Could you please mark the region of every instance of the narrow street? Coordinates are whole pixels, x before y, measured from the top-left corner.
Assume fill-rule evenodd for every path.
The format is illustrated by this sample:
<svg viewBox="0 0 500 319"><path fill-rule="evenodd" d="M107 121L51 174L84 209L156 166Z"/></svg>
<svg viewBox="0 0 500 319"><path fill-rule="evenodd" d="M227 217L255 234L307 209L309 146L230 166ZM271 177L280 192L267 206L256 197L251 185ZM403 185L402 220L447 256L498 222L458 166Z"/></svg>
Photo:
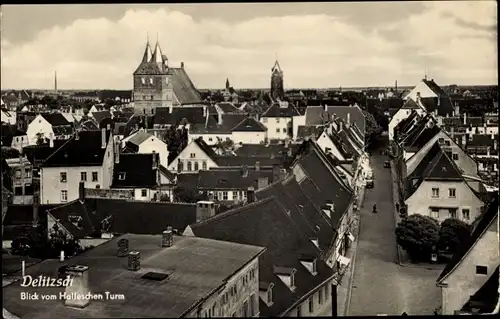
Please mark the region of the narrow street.
<svg viewBox="0 0 500 319"><path fill-rule="evenodd" d="M360 232L354 271L354 276L350 306L348 314L352 316L385 314L390 315L401 315L404 311L411 315L430 315L434 309L440 305L440 293L435 283L440 271L419 268L401 267L397 261L397 256L391 184L390 168L384 168L384 162L389 158L379 154L379 149L372 153L371 162L375 178L374 189L366 189L364 205L359 211L360 219ZM376 203L378 214L372 213L372 207Z"/></svg>

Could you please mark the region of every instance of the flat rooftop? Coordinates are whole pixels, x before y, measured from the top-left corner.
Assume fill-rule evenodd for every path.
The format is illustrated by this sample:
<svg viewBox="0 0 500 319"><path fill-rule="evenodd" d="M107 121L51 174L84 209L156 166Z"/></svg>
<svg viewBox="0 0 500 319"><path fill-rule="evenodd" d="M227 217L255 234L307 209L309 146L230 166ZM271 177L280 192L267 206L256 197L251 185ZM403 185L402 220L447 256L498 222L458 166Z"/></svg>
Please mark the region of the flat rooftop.
<svg viewBox="0 0 500 319"><path fill-rule="evenodd" d="M36 292L40 294L59 294L65 288L47 287L21 287L21 279L9 285L3 287L3 308L21 318L73 318L77 317L94 318L147 317L179 317L200 300L225 283L237 271L263 252L266 248L193 237L174 236L172 247L161 248L161 235L135 235L127 234L111 240L64 262L57 260L47 260L26 268L26 274L35 277L42 275L57 278L59 267L66 265L81 265L88 266L89 286L92 293L124 294L125 300L91 300L89 305L83 309L66 307L63 300L21 300L21 292ZM117 243L120 238L129 239L129 251L140 251L141 269L137 271L127 270L128 257L117 257ZM140 278L148 272L168 273L168 278L161 281ZM20 272L15 274L20 278Z"/></svg>

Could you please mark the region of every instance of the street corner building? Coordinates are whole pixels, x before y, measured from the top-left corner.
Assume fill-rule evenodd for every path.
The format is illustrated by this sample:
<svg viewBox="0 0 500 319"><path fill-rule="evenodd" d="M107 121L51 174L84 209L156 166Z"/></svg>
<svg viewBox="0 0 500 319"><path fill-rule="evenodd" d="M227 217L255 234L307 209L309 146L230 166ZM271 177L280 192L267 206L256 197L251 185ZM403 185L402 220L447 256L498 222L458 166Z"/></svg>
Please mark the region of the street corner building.
<svg viewBox="0 0 500 319"><path fill-rule="evenodd" d="M64 262L56 260L46 260L25 269L25 275L36 276L42 275L56 278L70 275L73 279L73 285L66 287L21 287L22 279L3 286L3 311L13 318L129 318L136 317L161 318L190 317L244 317L259 316L259 259L266 248L193 237L174 236L170 227L160 235L138 235L124 234ZM82 300L77 298L65 298L54 300L21 300L21 293L61 295L68 296L86 295L95 296L101 294L104 298L90 298ZM105 295L118 295L122 297L113 300ZM19 280L21 274L17 273Z"/></svg>

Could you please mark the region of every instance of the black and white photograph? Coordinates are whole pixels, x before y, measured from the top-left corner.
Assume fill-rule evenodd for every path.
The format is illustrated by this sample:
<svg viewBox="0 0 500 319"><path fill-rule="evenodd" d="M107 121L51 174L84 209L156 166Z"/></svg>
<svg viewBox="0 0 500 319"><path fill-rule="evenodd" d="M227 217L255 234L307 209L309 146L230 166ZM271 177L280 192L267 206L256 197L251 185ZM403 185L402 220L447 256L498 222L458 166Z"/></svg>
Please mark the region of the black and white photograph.
<svg viewBox="0 0 500 319"><path fill-rule="evenodd" d="M275 317L420 316L499 314L500 304L499 116L497 2L492 0L434 1L255 2L227 3L212 2L148 4L7 4L0 7L2 246L2 317L10 319Z"/></svg>

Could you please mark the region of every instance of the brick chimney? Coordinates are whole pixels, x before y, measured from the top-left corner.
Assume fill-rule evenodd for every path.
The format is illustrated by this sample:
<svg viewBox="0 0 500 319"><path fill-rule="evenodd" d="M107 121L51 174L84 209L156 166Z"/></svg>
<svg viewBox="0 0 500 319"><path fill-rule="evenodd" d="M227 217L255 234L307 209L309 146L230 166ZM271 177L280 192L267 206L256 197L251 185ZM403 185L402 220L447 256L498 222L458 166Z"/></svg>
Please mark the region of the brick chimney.
<svg viewBox="0 0 500 319"><path fill-rule="evenodd" d="M209 201L198 201L196 205L196 221L199 222L215 216L215 203L211 200Z"/></svg>
<svg viewBox="0 0 500 319"><path fill-rule="evenodd" d="M132 251L128 253L128 270L135 271L139 270L140 268L140 252L134 251Z"/></svg>
<svg viewBox="0 0 500 319"><path fill-rule="evenodd" d="M120 257L124 257L128 255L129 249L129 240L124 238L123 238L119 240L117 246L117 256Z"/></svg>
<svg viewBox="0 0 500 319"><path fill-rule="evenodd" d="M68 296L65 300L64 305L70 307L84 308L90 304L90 299L82 298L81 299L74 296L85 295L90 292L89 281L89 269L87 266L77 265L66 267L66 274L70 276L71 280L70 284L65 288L65 295Z"/></svg>
<svg viewBox="0 0 500 319"><path fill-rule="evenodd" d="M258 178L257 189L259 190L265 188L269 185L269 182L267 177L260 177Z"/></svg>
<svg viewBox="0 0 500 319"><path fill-rule="evenodd" d="M467 117L466 113L464 113L463 120L463 124L466 125L467 123Z"/></svg>
<svg viewBox="0 0 500 319"><path fill-rule="evenodd" d="M115 140L114 145L115 164L119 164L120 160L120 142L119 140Z"/></svg>
<svg viewBox="0 0 500 319"><path fill-rule="evenodd" d="M260 171L260 161L256 161L255 164L255 171Z"/></svg>
<svg viewBox="0 0 500 319"><path fill-rule="evenodd" d="M351 122L350 119L350 113L347 113L346 127L348 128L349 127L351 123L349 122Z"/></svg>
<svg viewBox="0 0 500 319"><path fill-rule="evenodd" d="M454 129L453 125L450 129L450 135L453 140L454 137Z"/></svg>
<svg viewBox="0 0 500 319"><path fill-rule="evenodd" d="M80 181L79 184L79 199L80 201L84 201L85 199L85 185L84 181Z"/></svg>
<svg viewBox="0 0 500 319"><path fill-rule="evenodd" d="M241 173L242 177L248 177L248 167L245 165L243 165L241 169Z"/></svg>
<svg viewBox="0 0 500 319"><path fill-rule="evenodd" d="M106 148L106 129L104 128L102 129L101 130L101 148L104 149Z"/></svg>
<svg viewBox="0 0 500 319"><path fill-rule="evenodd" d="M163 231L162 236L162 247L171 247L173 244L173 234L172 227L168 225L167 230Z"/></svg>
<svg viewBox="0 0 500 319"><path fill-rule="evenodd" d="M494 150L497 151L498 149L498 142L495 138L494 143Z"/></svg>
<svg viewBox="0 0 500 319"><path fill-rule="evenodd" d="M491 153L491 148L489 145L487 148L487 157L490 157Z"/></svg>
<svg viewBox="0 0 500 319"><path fill-rule="evenodd" d="M33 225L36 227L38 225L39 219L39 212L40 198L40 194L39 190L35 190L33 196Z"/></svg>
<svg viewBox="0 0 500 319"><path fill-rule="evenodd" d="M248 203L252 203L255 202L255 191L254 187L250 186L252 187L248 187L247 192L247 201Z"/></svg>

